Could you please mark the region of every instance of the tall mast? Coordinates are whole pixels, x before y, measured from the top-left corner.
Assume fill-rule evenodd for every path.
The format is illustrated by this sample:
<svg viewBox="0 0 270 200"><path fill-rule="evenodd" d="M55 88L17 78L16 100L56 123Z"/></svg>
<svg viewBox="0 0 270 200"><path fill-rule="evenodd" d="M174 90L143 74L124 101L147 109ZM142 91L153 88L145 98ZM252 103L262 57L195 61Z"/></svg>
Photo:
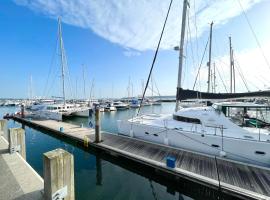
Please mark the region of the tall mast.
<svg viewBox="0 0 270 200"><path fill-rule="evenodd" d="M32 75L30 75L30 100L34 99L33 98L33 94L32 81Z"/></svg>
<svg viewBox="0 0 270 200"><path fill-rule="evenodd" d="M177 95L176 95L178 98L178 90L182 89L181 88L182 69L183 65L184 51L184 43L185 35L186 17L188 2L188 0L184 0L183 6L182 19L181 36L179 50L179 65L178 74L177 91ZM180 100L176 99L176 104L175 111L177 112L179 109Z"/></svg>
<svg viewBox="0 0 270 200"><path fill-rule="evenodd" d="M153 96L154 96L153 92L154 88L153 83L153 75L151 75L151 80L152 94L152 99L153 101Z"/></svg>
<svg viewBox="0 0 270 200"><path fill-rule="evenodd" d="M62 32L61 22L61 18L59 16L58 21L58 29L59 39L60 51L61 61L62 75L61 73L62 79L62 89L63 101L64 105L66 104L65 89L65 79L64 75L65 77L64 64L65 66L64 59L64 49L63 45Z"/></svg>
<svg viewBox="0 0 270 200"><path fill-rule="evenodd" d="M235 93L235 73L234 64L233 51L231 39L231 37L229 37L230 53L230 91L231 93Z"/></svg>
<svg viewBox="0 0 270 200"><path fill-rule="evenodd" d="M232 48L232 59L233 73L233 91L235 94L235 71L234 58L234 52Z"/></svg>
<svg viewBox="0 0 270 200"><path fill-rule="evenodd" d="M85 75L85 67L86 66L82 65L83 75L83 81L84 87L83 85L84 98L86 101L86 88Z"/></svg>
<svg viewBox="0 0 270 200"><path fill-rule="evenodd" d="M212 32L213 22L211 22L210 27L210 31L209 46L209 60L207 64L208 66L208 79L207 84L208 82L208 87L207 91L208 93L210 92L210 88L211 80L210 81L211 77L210 75L211 71L211 59L212 43Z"/></svg>
<svg viewBox="0 0 270 200"><path fill-rule="evenodd" d="M213 64L214 73L213 76L213 89L214 87L213 92L214 93L216 93L216 67L214 62Z"/></svg>

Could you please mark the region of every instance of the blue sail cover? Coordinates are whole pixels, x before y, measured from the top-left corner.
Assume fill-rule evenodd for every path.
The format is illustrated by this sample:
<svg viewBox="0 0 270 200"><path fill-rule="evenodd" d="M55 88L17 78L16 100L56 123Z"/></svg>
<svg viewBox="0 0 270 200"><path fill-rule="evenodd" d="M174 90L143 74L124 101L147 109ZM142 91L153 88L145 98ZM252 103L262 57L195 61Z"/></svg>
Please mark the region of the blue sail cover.
<svg viewBox="0 0 270 200"><path fill-rule="evenodd" d="M214 93L202 92L191 90L181 88L177 88L177 94L176 96L177 100L182 101L180 100L195 99L229 99L244 98L263 97L270 97L270 90L263 91L259 91L242 93Z"/></svg>

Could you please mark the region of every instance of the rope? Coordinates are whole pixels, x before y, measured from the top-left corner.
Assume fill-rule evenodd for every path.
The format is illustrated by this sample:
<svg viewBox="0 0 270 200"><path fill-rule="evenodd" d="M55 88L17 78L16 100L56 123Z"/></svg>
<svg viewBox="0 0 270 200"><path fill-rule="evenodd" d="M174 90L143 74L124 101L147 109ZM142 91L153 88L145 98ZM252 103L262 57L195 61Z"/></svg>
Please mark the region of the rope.
<svg viewBox="0 0 270 200"><path fill-rule="evenodd" d="M178 131L177 132L181 134L185 137L189 138L189 139L194 141L196 142L212 148L214 149L218 149L217 148L212 146L208 144L195 139L189 136L188 136L182 132ZM237 157L241 158L254 162L260 163L264 165L269 165L266 163L262 162L253 160L253 159L248 158L244 156L239 155L228 151L225 152L228 153ZM167 129L170 130L176 130L174 129Z"/></svg>
<svg viewBox="0 0 270 200"><path fill-rule="evenodd" d="M219 71L217 67L216 68L216 69L221 80L226 92L228 93L228 91L225 84Z"/></svg>
<svg viewBox="0 0 270 200"><path fill-rule="evenodd" d="M265 61L268 67L270 68L270 65L266 56L261 46L257 36L250 22L244 9L240 1L241 0L238 0L238 2L241 8L246 20L253 35L257 44L257 46L258 46Z"/></svg>
<svg viewBox="0 0 270 200"><path fill-rule="evenodd" d="M239 64L237 60L235 60L237 65L236 64L236 68L245 86L248 92L250 92L249 88L248 88L246 80L243 74Z"/></svg>
<svg viewBox="0 0 270 200"><path fill-rule="evenodd" d="M58 37L56 37L56 40L54 52L51 59L49 71L46 81L45 86L43 93L43 97L45 97L47 94L48 84L49 78L52 72L53 65L54 59L55 61L55 56L57 52L58 46Z"/></svg>
<svg viewBox="0 0 270 200"><path fill-rule="evenodd" d="M203 60L204 60L204 58L207 48L209 42L209 38L208 38L205 48L203 54L199 67L195 80L193 87L193 91L194 89L199 75Z"/></svg>
<svg viewBox="0 0 270 200"><path fill-rule="evenodd" d="M166 24L169 14L173 0L171 0L169 6L165 21L164 23L160 37L157 48L156 49L155 53L151 67L148 77L146 85L144 89L144 90L141 102L140 101L140 106L138 110L137 116L139 115L143 101L145 97L145 95L150 79L152 72L156 59L159 49L161 41L165 28Z"/></svg>

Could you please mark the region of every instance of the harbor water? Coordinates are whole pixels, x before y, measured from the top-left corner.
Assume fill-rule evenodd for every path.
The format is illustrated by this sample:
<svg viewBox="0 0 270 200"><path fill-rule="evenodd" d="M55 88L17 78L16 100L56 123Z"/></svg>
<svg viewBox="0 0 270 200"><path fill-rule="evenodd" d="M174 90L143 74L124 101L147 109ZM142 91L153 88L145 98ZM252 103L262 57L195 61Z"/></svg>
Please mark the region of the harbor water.
<svg viewBox="0 0 270 200"><path fill-rule="evenodd" d="M165 200L174 200L207 199L232 199L231 197L222 195L217 192L194 183L186 182L184 179L174 183L166 180L166 178L159 177L152 171L146 169L142 169L136 164L129 163L125 160L120 160L111 156L100 154L96 152L86 151L71 142L61 140L43 132L30 128L26 126L26 142L27 162L43 177L43 163L42 159L43 153L53 150L57 148L62 148L68 151L74 155L75 171L75 191L76 199L81 200L93 199L98 200L124 200L128 199L133 200L137 199L141 200L145 199L150 200L164 199ZM131 118L137 114L137 109L130 109L121 111L101 113L101 122L102 130L108 131L117 134L117 128L116 123L118 119L126 119ZM163 103L162 106L147 106L142 109L142 113L172 113L174 109L174 103ZM65 121L67 122L87 126L92 123L92 119L73 117ZM0 117L2 118L5 113L10 113L20 109L15 107L0 107ZM11 120L7 123L9 127L21 127L21 124Z"/></svg>

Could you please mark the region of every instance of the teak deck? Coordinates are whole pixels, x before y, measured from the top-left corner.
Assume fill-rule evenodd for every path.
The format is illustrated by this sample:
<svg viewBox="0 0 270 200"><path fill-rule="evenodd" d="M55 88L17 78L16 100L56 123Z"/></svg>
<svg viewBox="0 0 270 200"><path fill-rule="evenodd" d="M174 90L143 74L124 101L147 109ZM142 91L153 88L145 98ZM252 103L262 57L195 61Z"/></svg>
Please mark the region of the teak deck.
<svg viewBox="0 0 270 200"><path fill-rule="evenodd" d="M152 167L165 173L189 179L230 194L238 197L254 199L270 199L270 169L239 162L222 159L218 157L208 156L201 154L152 143L128 137L102 132L102 142L96 144L94 141L95 136L94 129L88 128L81 128L78 126L66 123L49 120L40 121L36 120L29 120L17 117L12 117L16 121L21 122L31 127L34 127L49 131L61 137L66 137L89 146L89 147L103 150L115 156L121 156L139 163ZM168 168L166 165L166 159L167 155L176 157L176 168ZM63 127L64 131L60 133L60 127ZM86 138L88 139L86 143Z"/></svg>

